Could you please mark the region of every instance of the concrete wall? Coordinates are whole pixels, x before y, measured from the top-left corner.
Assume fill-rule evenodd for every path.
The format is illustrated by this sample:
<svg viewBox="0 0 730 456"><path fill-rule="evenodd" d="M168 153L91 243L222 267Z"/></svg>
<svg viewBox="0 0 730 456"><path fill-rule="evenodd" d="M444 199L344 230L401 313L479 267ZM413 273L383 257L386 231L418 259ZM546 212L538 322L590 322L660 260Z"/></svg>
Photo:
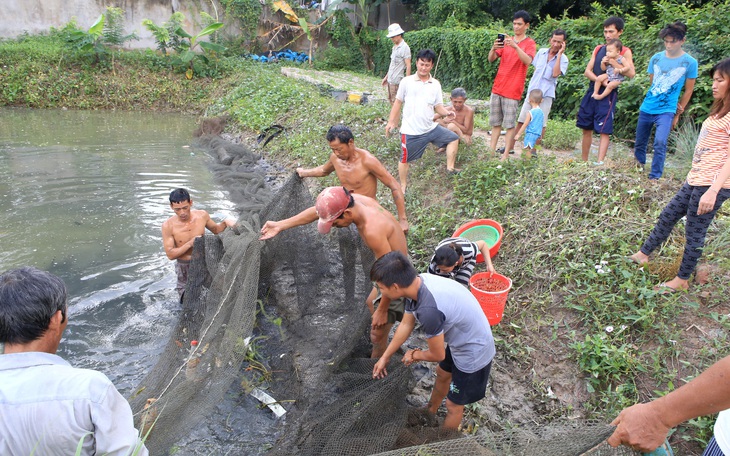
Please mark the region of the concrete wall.
<svg viewBox="0 0 730 456"><path fill-rule="evenodd" d="M32 34L47 32L52 27L61 28L74 18L80 28L87 30L105 10L108 5L124 9L126 18L125 33L136 32L141 40L128 42L127 46L135 48L156 48L154 38L142 25L143 19L149 19L158 24L167 21L173 12L180 11L184 13L188 21L183 28L189 32L198 32L201 28L198 24L201 10L216 18L216 16L210 0L175 0L0 0L0 37L15 38L26 31ZM220 20L224 17L222 5L215 2Z"/></svg>
<svg viewBox="0 0 730 456"><path fill-rule="evenodd" d="M0 0L0 38L15 38L25 32L36 34L48 32L51 27L61 28L74 18L80 28L87 30L109 6L120 7L125 13L125 34L136 32L140 40L127 42L124 46L132 48L155 48L156 44L151 33L142 26L142 21L147 18L159 25L168 20L173 12L180 11L184 13L187 21L182 28L193 34L201 30L199 22L201 10L212 16L224 20L224 9L217 0L202 0ZM411 12L409 7L402 4L400 0L393 0L382 5L370 15L369 24L379 30L386 29L390 22L399 22L406 31L413 30L412 26L405 21L406 15ZM298 51L307 52L309 48L309 41L304 37L287 46ZM259 33L263 35L266 31L265 19L273 19L273 15L266 7ZM221 32L227 35L237 34L237 28L229 24ZM273 46L277 50L290 39L283 38ZM327 46L323 36L314 47ZM354 8L354 5L344 4L341 8ZM350 13L351 20L357 21L356 15Z"/></svg>

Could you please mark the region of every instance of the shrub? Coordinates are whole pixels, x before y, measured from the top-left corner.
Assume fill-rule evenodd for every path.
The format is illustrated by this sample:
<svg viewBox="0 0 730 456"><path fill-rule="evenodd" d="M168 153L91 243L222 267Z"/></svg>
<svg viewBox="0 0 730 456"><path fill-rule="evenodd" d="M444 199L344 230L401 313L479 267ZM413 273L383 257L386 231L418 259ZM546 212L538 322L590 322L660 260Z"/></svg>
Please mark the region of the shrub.
<svg viewBox="0 0 730 456"><path fill-rule="evenodd" d="M549 119L545 134L542 140L542 144L545 148L555 150L572 150L576 148L576 144L581 140L582 133L575 125L574 120Z"/></svg>

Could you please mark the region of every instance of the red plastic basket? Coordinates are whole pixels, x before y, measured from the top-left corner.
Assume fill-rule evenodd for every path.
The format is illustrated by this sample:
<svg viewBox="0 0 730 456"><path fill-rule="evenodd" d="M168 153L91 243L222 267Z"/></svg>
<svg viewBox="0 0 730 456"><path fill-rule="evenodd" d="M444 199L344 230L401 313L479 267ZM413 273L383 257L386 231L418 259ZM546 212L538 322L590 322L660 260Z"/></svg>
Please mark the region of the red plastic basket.
<svg viewBox="0 0 730 456"><path fill-rule="evenodd" d="M472 241L480 240L484 240L489 247L490 258L494 258L497 254L501 245L501 241L504 233L502 226L496 221L489 219L477 219L466 223L460 227L453 233L452 237L463 237ZM477 227L490 227L496 229L498 236L496 240L488 237L485 239L484 235L495 232L492 229L481 232ZM480 251L476 257L477 264L485 261Z"/></svg>
<svg viewBox="0 0 730 456"><path fill-rule="evenodd" d="M500 322L503 316L509 290L511 289L512 283L511 279L497 273L481 272L473 275L470 279L470 285L472 294L476 297L489 322L490 326L494 326ZM499 291L488 291L497 287Z"/></svg>

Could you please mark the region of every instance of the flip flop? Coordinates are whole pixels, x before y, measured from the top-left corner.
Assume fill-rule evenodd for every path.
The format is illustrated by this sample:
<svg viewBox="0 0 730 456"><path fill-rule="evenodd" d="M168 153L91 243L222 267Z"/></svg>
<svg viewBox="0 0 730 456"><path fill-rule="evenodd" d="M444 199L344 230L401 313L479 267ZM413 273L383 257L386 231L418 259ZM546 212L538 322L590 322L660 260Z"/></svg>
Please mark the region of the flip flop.
<svg viewBox="0 0 730 456"><path fill-rule="evenodd" d="M679 292L686 292L689 290L673 288L665 283L661 283L653 288L654 290L660 294L671 294Z"/></svg>

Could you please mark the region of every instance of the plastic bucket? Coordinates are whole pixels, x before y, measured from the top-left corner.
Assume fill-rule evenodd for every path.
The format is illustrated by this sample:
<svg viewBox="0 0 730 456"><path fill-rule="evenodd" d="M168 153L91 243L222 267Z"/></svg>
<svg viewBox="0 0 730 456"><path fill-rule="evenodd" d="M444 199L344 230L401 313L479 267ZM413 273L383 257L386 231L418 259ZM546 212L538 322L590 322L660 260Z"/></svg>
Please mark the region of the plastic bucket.
<svg viewBox="0 0 730 456"><path fill-rule="evenodd" d="M509 290L511 289L512 283L511 279L497 273L481 272L473 275L470 279L470 285L471 291L478 301L489 322L490 326L494 326L500 322L503 316Z"/></svg>
<svg viewBox="0 0 730 456"><path fill-rule="evenodd" d="M499 250L504 232L502 226L496 221L489 219L478 219L466 223L460 227L453 233L452 237L462 237L472 241L483 240L489 248L490 258L495 257ZM485 261L482 254L478 253L476 257L476 262L481 263Z"/></svg>

